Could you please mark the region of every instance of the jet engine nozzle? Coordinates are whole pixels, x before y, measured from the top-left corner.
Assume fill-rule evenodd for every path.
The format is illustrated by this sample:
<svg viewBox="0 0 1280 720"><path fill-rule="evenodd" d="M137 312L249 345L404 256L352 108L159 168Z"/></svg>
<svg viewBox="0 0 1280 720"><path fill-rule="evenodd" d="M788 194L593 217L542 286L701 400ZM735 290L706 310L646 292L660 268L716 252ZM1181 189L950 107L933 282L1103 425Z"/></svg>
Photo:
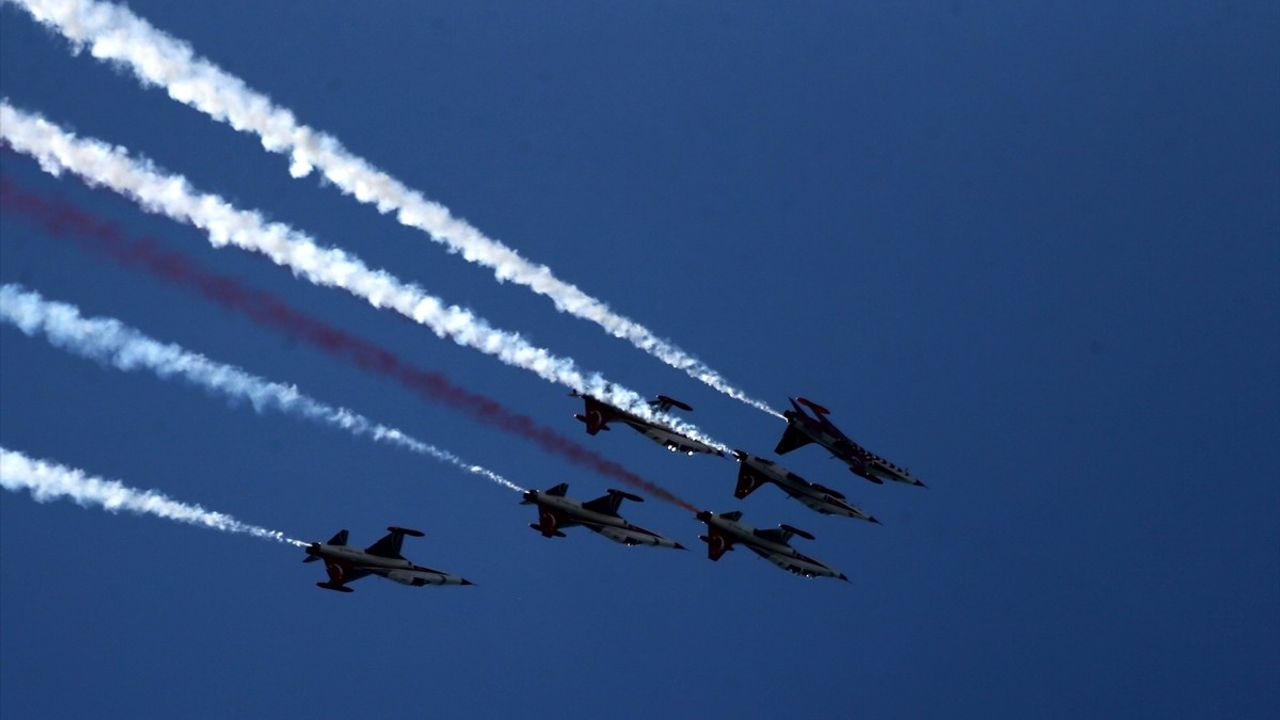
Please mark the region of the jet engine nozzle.
<svg viewBox="0 0 1280 720"><path fill-rule="evenodd" d="M527 491L523 493L522 498L521 504L523 505L534 504L536 496L536 491Z"/></svg>
<svg viewBox="0 0 1280 720"><path fill-rule="evenodd" d="M307 557L303 559L303 563L313 562L319 559L319 543L313 542L306 547L305 550Z"/></svg>
<svg viewBox="0 0 1280 720"><path fill-rule="evenodd" d="M707 522L710 520L712 513L704 510L697 513L696 515L696 519L702 522Z"/></svg>

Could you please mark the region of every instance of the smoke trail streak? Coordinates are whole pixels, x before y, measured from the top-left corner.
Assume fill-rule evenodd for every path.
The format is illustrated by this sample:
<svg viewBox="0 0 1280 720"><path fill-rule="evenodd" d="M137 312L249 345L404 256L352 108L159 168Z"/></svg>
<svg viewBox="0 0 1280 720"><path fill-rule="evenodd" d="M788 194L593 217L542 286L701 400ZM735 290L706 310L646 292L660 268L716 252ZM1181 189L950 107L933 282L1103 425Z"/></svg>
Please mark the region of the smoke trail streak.
<svg viewBox="0 0 1280 720"><path fill-rule="evenodd" d="M124 149L95 140L78 138L40 117L15 109L5 100L0 102L0 137L16 150L35 157L46 172L56 176L68 169L92 185L105 186L138 202L146 209L203 229L216 248L231 244L261 253L316 285L342 288L379 308L387 307L462 345L492 355L508 365L528 370L545 379L602 399L642 417L660 422L683 434L724 451L728 449L690 424L652 410L636 392L610 383L597 373L583 373L572 359L559 357L530 343L517 334L499 330L461 307L449 306L417 286L404 283L387 272L366 267L359 259L338 249L318 247L310 237L282 223L266 223L258 213L239 210L216 195L195 193L182 176L163 173L148 162L132 160Z"/></svg>
<svg viewBox="0 0 1280 720"><path fill-rule="evenodd" d="M308 397L292 386L271 382L229 365L221 364L172 344L163 344L114 319L82 317L77 307L68 304L43 300L40 294L12 284L0 285L0 319L15 326L28 336L42 335L55 346L128 372L141 368L150 370L163 379L176 377L233 400L248 401L258 413L271 409L322 423L436 459L519 492L525 490L492 471L464 461L452 453L415 439L397 429L378 424L345 408L335 408Z"/></svg>
<svg viewBox="0 0 1280 720"><path fill-rule="evenodd" d="M337 139L296 122L293 114L210 62L196 56L190 45L157 29L122 6L90 0L17 0L37 21L65 36L77 51L87 46L92 57L131 69L142 85L163 87L170 97L238 130L257 135L266 150L289 155L291 175L301 179L317 168L340 190L384 214L394 213L399 223L422 231L465 259L492 269L499 282L512 281L550 299L558 310L595 323L608 332L727 395L777 417L784 417L765 402L750 397L700 360L568 282L556 278L548 267L526 259L514 250L484 234L448 210L346 150Z"/></svg>
<svg viewBox="0 0 1280 720"><path fill-rule="evenodd" d="M138 267L181 288L196 290L210 300L261 325L311 345L368 372L390 378L429 402L443 404L476 420L528 440L545 451L648 492L652 496L695 513L697 508L670 492L590 450L554 430L510 410L491 398L453 385L445 376L409 365L392 352L300 312L269 293L247 287L236 279L214 273L190 263L182 254L162 251L150 237L132 241L124 237L119 228L64 202L48 202L34 194L17 189L7 178L0 177L0 208L33 218L54 238L66 238L91 251L104 254L128 267Z"/></svg>
<svg viewBox="0 0 1280 720"><path fill-rule="evenodd" d="M113 513L123 510L139 514L155 516L183 523L305 547L307 543L288 537L284 533L241 522L226 514L206 510L200 506L181 503L155 491L144 491L128 487L119 482L86 475L83 471L45 461L32 459L20 453L0 446L0 485L13 492L29 491L35 500L41 503L66 498L83 507L96 506Z"/></svg>

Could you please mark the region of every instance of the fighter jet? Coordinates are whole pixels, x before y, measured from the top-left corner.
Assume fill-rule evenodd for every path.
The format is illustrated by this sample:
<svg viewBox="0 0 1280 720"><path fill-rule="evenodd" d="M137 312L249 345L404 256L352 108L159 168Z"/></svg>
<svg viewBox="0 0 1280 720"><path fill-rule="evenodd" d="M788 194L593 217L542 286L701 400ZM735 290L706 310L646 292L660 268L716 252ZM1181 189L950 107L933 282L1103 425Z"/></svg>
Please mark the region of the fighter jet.
<svg viewBox="0 0 1280 720"><path fill-rule="evenodd" d="M858 508L847 503L844 495L832 489L810 482L770 460L753 455L741 450L735 450L733 454L740 462L737 486L734 495L741 500L762 485L770 482L775 484L790 496L820 514L846 516L880 524L877 519Z"/></svg>
<svg viewBox="0 0 1280 720"><path fill-rule="evenodd" d="M473 585L471 581L445 572L416 565L402 557L400 552L404 536L423 537L422 531L391 526L389 534L362 551L347 545L348 533L346 529L341 530L326 543L312 543L304 549L307 555L303 562L324 561L329 578L327 582L316 582L317 587L342 592L354 592L345 584L373 574L407 585L415 586L434 585Z"/></svg>
<svg viewBox="0 0 1280 720"><path fill-rule="evenodd" d="M619 516L617 511L623 499L642 502L642 497L610 488L605 495L585 503L565 496L569 485L562 483L545 491L530 490L525 492L521 504L533 504L538 506L539 522L528 527L540 532L545 537L566 537L560 529L575 526L583 526L612 540L629 546L648 545L678 549L686 549L679 543L651 531L632 524Z"/></svg>
<svg viewBox="0 0 1280 720"><path fill-rule="evenodd" d="M695 517L708 526L708 534L699 536L708 546L708 557L716 562L736 544L740 544L783 569L798 575L809 577L824 576L848 580L847 576L817 560L800 553L788 544L793 535L812 540L814 535L784 523L775 529L757 529L740 522L741 512L735 511L717 515L709 511L701 511Z"/></svg>
<svg viewBox="0 0 1280 720"><path fill-rule="evenodd" d="M610 430L609 423L616 421L623 422L673 452L684 452L688 454L701 453L724 456L722 451L697 440L685 436L672 429L606 403L592 396L573 391L570 396L583 398L585 403L584 414L576 414L575 418L586 425L587 434L594 436L602 430ZM665 413L674 407L687 411L693 411L689 405L664 395L660 395L648 403L657 412Z"/></svg>
<svg viewBox="0 0 1280 720"><path fill-rule="evenodd" d="M780 456L805 445L816 442L830 451L834 456L847 464L853 473L873 483L880 484L886 479L926 488L924 483L911 475L909 471L869 451L849 438L826 417L831 411L805 398L790 398L794 409L783 412L789 424L775 450ZM812 417L802 409L802 404L812 409L815 413Z"/></svg>

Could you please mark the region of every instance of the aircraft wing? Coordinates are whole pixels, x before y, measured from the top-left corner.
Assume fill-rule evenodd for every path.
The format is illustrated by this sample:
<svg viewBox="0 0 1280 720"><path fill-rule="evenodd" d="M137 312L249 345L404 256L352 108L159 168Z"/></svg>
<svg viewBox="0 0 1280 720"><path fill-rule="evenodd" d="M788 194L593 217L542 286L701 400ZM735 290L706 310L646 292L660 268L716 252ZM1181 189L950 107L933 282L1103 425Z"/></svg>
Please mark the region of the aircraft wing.
<svg viewBox="0 0 1280 720"><path fill-rule="evenodd" d="M759 529L755 531L755 535L764 540L784 544L788 544L792 533L780 528L773 528L771 529ZM764 555L772 554L771 551L757 551Z"/></svg>
<svg viewBox="0 0 1280 720"><path fill-rule="evenodd" d="M783 569L794 574L811 578L820 575L809 564L798 562L794 559L785 555L779 554L774 554L757 551L760 555L774 564ZM818 562L804 556L800 556L813 565L819 565Z"/></svg>
<svg viewBox="0 0 1280 720"><path fill-rule="evenodd" d="M424 536L421 531L392 526L388 528L389 533L372 545L365 549L366 553L377 556L398 559L403 559L400 552L405 535L417 537Z"/></svg>
<svg viewBox="0 0 1280 720"><path fill-rule="evenodd" d="M803 446L812 443L813 440L789 423L774 451L777 455L783 455Z"/></svg>
<svg viewBox="0 0 1280 720"><path fill-rule="evenodd" d="M643 502L643 499L635 495L621 491L609 489L605 495L582 504L584 510L595 512L616 517L622 500L627 499L637 502Z"/></svg>

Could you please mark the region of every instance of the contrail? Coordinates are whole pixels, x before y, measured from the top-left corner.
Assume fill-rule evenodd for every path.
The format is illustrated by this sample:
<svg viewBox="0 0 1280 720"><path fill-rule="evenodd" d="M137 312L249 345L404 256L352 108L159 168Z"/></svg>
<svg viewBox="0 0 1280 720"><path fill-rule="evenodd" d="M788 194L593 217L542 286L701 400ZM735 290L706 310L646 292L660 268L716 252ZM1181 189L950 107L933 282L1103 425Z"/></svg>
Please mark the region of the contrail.
<svg viewBox="0 0 1280 720"><path fill-rule="evenodd" d="M465 462L454 454L408 436L400 430L376 423L347 409L330 406L302 394L293 386L268 381L236 367L216 362L174 344L164 344L114 319L82 317L76 306L46 300L38 293L13 284L0 285L0 319L15 326L28 336L42 335L55 346L128 372L142 367L165 379L176 377L234 400L249 402L259 414L270 409L316 421L436 459L519 492L524 489L487 468Z"/></svg>
<svg viewBox="0 0 1280 720"><path fill-rule="evenodd" d="M784 416L764 402L750 397L703 362L633 320L614 311L573 284L557 278L547 266L527 260L516 251L487 236L461 218L346 150L336 138L298 123L291 112L273 104L270 99L207 60L197 57L189 44L160 31L122 6L91 0L16 0L39 22L65 36L77 51L87 46L92 57L129 68L144 86L160 86L174 99L240 131L257 135L266 150L289 155L291 176L302 178L318 168L327 180L362 203L374 205L383 214L394 213L400 224L417 229L470 261L492 269L499 282L512 281L550 299L559 310L595 323L608 332L721 392L779 418Z"/></svg>
<svg viewBox="0 0 1280 720"><path fill-rule="evenodd" d="M42 503L64 498L69 499L83 507L96 506L113 513L124 510L139 514L151 515L184 523L305 547L307 543L288 537L284 533L241 522L230 516L173 500L158 492L134 489L115 481L87 475L83 471L41 460L34 460L18 452L0 447L0 485L13 492L29 491L36 501Z"/></svg>
<svg viewBox="0 0 1280 720"><path fill-rule="evenodd" d="M142 269L181 288L200 292L204 297L267 328L309 344L364 371L392 379L427 402L442 404L486 425L523 438L543 450L605 476L619 480L684 509L697 513L696 507L665 489L527 416L512 411L493 398L456 386L444 375L413 366L391 352L293 308L267 292L247 287L239 279L214 273L195 264L179 253L162 250L153 238L127 239L118 227L64 201L52 202L16 187L9 179L0 176L0 206L5 212L20 213L38 222L53 238L65 238L90 251L104 254L125 266Z"/></svg>
<svg viewBox="0 0 1280 720"><path fill-rule="evenodd" d="M608 382L600 374L581 371L572 359L560 357L543 348L533 346L520 335L496 329L467 310L449 305L417 286L405 283L385 271L369 269L359 258L334 248L321 248L309 236L282 223L267 223L258 213L237 209L217 195L196 193L183 177L160 171L147 161L134 161L124 149L90 139L81 139L40 117L19 110L0 100L0 137L16 150L35 157L45 171L56 176L69 169L90 184L104 186L133 199L148 210L202 228L216 248L231 244L263 254L316 285L342 288L379 308L388 307L459 344L494 356L508 365L529 370L544 379L602 399L642 417L662 423L686 435L726 452L727 448L688 423L651 409L636 392Z"/></svg>

